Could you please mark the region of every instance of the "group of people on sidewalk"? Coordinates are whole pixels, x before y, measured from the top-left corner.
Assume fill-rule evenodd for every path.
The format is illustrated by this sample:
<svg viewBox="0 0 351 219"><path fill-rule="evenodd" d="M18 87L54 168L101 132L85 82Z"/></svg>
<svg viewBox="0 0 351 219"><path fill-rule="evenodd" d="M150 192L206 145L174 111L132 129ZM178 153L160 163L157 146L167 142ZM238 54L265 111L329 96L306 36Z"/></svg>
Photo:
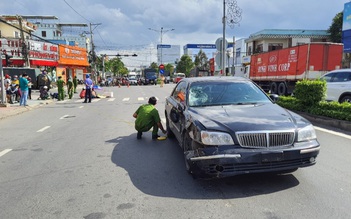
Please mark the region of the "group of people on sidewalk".
<svg viewBox="0 0 351 219"><path fill-rule="evenodd" d="M10 100L11 99L11 95L15 95L14 101L19 101L21 107L22 106L28 106L27 102L28 98L31 99L31 89L32 85L31 78L25 73L24 73L18 77L17 75L14 75L11 81L11 77L7 74L6 76L5 74L5 79L3 80L4 86L4 88L6 92L6 97L7 101L5 102L15 103Z"/></svg>

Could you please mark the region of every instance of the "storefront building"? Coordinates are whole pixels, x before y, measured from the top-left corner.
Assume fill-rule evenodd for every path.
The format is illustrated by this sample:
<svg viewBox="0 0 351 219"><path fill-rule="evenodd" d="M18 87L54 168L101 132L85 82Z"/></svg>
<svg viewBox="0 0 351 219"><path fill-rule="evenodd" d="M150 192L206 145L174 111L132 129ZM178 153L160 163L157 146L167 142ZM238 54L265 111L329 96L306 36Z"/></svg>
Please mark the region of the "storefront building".
<svg viewBox="0 0 351 219"><path fill-rule="evenodd" d="M87 72L89 65L89 64L87 56L87 49L76 46L64 45L59 45L59 54L58 65L56 69L56 71L57 77L62 75L62 78L66 83L69 78L70 77L74 78L73 77L77 76L78 79L83 80L84 78L84 73L88 73Z"/></svg>
<svg viewBox="0 0 351 219"><path fill-rule="evenodd" d="M46 42L31 40L27 40L24 44L21 39L10 39L0 38L0 48L5 59L1 60L4 67L20 67L41 68L39 69L46 68L47 66L56 67L58 64L58 45ZM23 49L23 46L26 46L26 50Z"/></svg>

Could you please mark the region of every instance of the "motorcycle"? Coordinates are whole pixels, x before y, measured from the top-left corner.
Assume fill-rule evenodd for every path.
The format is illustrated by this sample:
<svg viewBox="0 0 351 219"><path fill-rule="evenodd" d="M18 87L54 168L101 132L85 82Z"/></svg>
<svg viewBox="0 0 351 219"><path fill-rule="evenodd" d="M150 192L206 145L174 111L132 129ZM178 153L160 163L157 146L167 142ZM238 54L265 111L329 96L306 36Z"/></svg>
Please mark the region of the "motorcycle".
<svg viewBox="0 0 351 219"><path fill-rule="evenodd" d="M38 99L45 100L49 99L48 87L47 86L44 86L40 87L40 94Z"/></svg>

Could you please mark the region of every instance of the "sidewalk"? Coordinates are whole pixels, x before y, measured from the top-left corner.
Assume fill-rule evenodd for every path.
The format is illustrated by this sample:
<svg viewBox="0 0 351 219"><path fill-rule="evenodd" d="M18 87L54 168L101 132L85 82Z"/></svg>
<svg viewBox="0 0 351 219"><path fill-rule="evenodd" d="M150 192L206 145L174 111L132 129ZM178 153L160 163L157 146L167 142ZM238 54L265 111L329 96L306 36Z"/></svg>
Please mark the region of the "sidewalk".
<svg viewBox="0 0 351 219"><path fill-rule="evenodd" d="M39 90L32 90L32 98L30 101L28 98L27 102L28 106L19 106L19 103L12 104L8 104L8 107L0 107L0 120L9 117L20 114L27 111L34 109L43 105L45 105L53 102L53 100L52 99L46 100L38 100L39 96ZM53 90L54 91L49 90L52 92L57 92Z"/></svg>
<svg viewBox="0 0 351 219"><path fill-rule="evenodd" d="M0 107L0 120L3 119L20 114L34 109L44 105L46 105L54 102L58 100L54 100L52 99L44 100L38 99L40 94L39 95L39 90L32 90L32 97L31 101L29 98L27 101L27 105L29 106L19 106L19 103L12 104L8 104L8 107ZM53 88L49 90L49 93L53 93L57 92L57 88ZM77 88L77 93L81 90L83 85L78 85ZM65 93L67 92L65 87Z"/></svg>

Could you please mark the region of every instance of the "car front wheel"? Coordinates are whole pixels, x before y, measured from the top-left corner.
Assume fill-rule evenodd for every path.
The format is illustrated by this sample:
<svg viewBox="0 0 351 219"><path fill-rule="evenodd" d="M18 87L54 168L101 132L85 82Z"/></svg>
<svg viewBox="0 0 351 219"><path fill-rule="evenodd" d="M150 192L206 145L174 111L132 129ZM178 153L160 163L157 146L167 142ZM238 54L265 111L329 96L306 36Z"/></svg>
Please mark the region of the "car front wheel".
<svg viewBox="0 0 351 219"><path fill-rule="evenodd" d="M340 101L341 103L346 102L351 102L351 95L347 95L343 97L342 97Z"/></svg>
<svg viewBox="0 0 351 219"><path fill-rule="evenodd" d="M184 158L186 170L188 173L192 174L192 170L191 168L189 154L191 150L191 139L188 133L184 133L183 142L182 140L182 145L184 156Z"/></svg>

